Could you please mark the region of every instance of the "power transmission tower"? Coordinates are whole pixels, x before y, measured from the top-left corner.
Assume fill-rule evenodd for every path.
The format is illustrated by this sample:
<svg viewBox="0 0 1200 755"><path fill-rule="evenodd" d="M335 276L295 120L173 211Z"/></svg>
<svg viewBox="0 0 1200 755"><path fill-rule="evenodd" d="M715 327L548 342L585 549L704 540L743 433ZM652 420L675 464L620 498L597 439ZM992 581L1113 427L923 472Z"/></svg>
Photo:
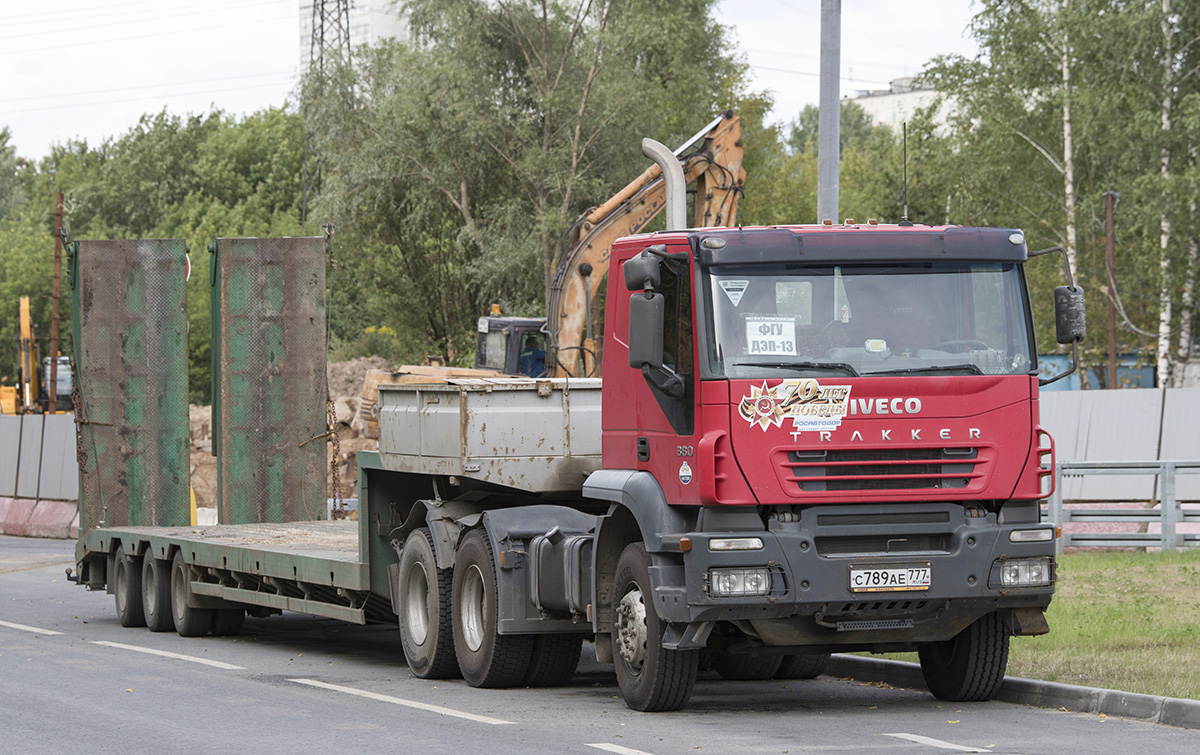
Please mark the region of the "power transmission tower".
<svg viewBox="0 0 1200 755"><path fill-rule="evenodd" d="M309 72L314 73L320 78L323 88L328 82L328 66L332 67L339 61L349 61L351 51L349 10L351 0L312 0L312 32L310 44L310 55ZM306 135L303 174L303 191L301 213L301 222L306 222L309 200L320 190L321 176L321 159L314 148L312 130L308 129Z"/></svg>

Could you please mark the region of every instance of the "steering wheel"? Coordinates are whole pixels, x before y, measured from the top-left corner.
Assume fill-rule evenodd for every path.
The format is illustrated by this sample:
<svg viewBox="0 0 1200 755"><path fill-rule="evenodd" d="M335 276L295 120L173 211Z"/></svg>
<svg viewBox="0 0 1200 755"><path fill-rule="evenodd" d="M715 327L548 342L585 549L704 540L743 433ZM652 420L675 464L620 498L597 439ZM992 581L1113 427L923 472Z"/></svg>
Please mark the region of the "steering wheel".
<svg viewBox="0 0 1200 755"><path fill-rule="evenodd" d="M937 343L932 346L932 349L959 353L972 350L990 350L990 347L985 342L974 339L957 339Z"/></svg>

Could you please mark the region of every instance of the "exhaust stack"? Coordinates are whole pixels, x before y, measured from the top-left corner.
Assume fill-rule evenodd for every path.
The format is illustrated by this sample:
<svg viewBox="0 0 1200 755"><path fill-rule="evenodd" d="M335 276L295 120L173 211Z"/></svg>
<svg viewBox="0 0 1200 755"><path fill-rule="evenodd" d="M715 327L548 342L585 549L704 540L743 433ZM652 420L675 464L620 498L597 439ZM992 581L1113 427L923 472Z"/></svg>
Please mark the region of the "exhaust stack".
<svg viewBox="0 0 1200 755"><path fill-rule="evenodd" d="M661 168L666 184L666 231L686 230L686 182L682 167L677 157L671 150L661 143L645 137L642 141L643 154L654 161Z"/></svg>

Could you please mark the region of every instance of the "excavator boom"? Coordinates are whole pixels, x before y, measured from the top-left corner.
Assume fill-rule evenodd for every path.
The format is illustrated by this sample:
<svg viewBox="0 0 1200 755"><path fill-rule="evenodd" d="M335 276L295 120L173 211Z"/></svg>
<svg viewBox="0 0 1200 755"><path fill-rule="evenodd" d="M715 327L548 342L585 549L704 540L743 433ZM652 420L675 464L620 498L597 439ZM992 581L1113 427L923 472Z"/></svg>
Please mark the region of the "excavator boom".
<svg viewBox="0 0 1200 755"><path fill-rule="evenodd" d="M593 303L608 270L610 249L616 239L640 232L665 207L665 183L658 166L654 165L606 202L582 215L569 231L565 252L558 260L547 309L546 331L548 335L545 361L548 373L557 377L597 375L599 360L592 334L591 311ZM739 199L745 177L740 121L732 111L725 111L696 136L677 150L687 182L696 182L696 199L692 227L732 226L736 223ZM684 151L702 138L702 142L694 152L682 156Z"/></svg>

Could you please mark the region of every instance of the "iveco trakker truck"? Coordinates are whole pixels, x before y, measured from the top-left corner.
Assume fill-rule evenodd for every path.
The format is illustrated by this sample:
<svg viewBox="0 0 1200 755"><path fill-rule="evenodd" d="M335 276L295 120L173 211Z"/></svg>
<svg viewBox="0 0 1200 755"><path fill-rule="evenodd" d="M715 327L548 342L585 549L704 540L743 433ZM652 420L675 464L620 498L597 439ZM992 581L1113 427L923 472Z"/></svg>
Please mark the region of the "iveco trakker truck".
<svg viewBox="0 0 1200 755"><path fill-rule="evenodd" d="M819 675L830 653L917 651L931 692L945 700L981 700L994 695L1004 674L1010 636L1043 634L1055 582L1055 527L1041 522L1039 502L1052 491L1053 443L1038 421L1039 371L1025 267L1030 255L1022 232L1010 229L844 223L785 227L678 229L668 216L669 231L623 238L614 245L605 301L603 379L472 379L379 388L379 452L359 454L359 521L188 527L96 527L79 540L80 582L115 592L122 613L188 634L236 632L244 612L294 610L358 621L397 621L406 662L418 678L462 677L477 688L560 684L572 677L585 639L593 642L598 661L614 663L621 693L634 710L663 711L685 706L702 666L736 679L799 678ZM1072 344L1083 336L1081 291L1069 284L1056 290L1057 340Z"/></svg>

